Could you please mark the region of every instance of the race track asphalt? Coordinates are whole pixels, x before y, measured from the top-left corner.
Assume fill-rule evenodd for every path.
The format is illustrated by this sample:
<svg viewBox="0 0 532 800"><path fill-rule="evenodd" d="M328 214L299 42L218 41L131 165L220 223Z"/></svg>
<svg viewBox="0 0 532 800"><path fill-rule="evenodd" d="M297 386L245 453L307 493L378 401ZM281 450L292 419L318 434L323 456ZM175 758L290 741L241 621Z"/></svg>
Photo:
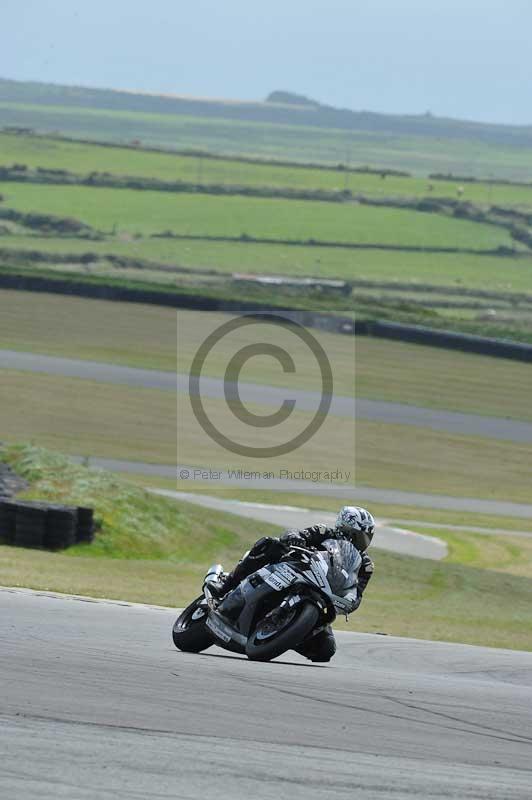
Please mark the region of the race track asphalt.
<svg viewBox="0 0 532 800"><path fill-rule="evenodd" d="M520 443L532 443L532 423L498 417L468 414L381 401L335 395L332 399L330 413L336 416L426 428L461 435L472 435ZM129 386L187 393L189 379L188 375L87 361L5 350L0 350L0 368L34 372ZM279 388L251 383L239 382L238 389L243 402L279 407L288 396L297 402L296 409L300 411L316 412L322 395L317 392ZM201 379L201 392L203 397L219 399L224 398L224 383L221 379L205 377Z"/></svg>
<svg viewBox="0 0 532 800"><path fill-rule="evenodd" d="M532 781L532 654L352 633L338 635L338 653L330 665L312 665L292 652L270 664L252 663L214 648L201 655L183 654L174 649L169 635L175 611L53 597L22 590L0 590L0 797L12 800L148 800L197 798L273 800L328 800L362 798L369 800L530 800Z"/></svg>

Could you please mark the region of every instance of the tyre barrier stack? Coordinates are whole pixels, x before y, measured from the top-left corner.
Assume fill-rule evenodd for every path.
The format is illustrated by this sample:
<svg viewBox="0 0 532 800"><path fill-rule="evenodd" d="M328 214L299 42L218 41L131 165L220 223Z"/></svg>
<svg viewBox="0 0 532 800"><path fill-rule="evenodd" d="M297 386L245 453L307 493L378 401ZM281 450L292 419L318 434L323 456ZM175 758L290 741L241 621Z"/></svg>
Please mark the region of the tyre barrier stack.
<svg viewBox="0 0 532 800"><path fill-rule="evenodd" d="M24 547L52 550L63 550L79 542L90 543L94 540L95 527L93 509L89 508L27 501L0 501L0 543Z"/></svg>
<svg viewBox="0 0 532 800"><path fill-rule="evenodd" d="M45 542L45 548L53 550L66 549L76 543L77 517L77 509L73 507L54 505L48 508L47 528Z"/></svg>
<svg viewBox="0 0 532 800"><path fill-rule="evenodd" d="M16 512L17 503L5 500L7 501L0 501L0 540L7 544L14 544Z"/></svg>
<svg viewBox="0 0 532 800"><path fill-rule="evenodd" d="M95 527L94 520L93 509L86 507L77 507L77 514L76 542L84 542L91 543L94 538Z"/></svg>
<svg viewBox="0 0 532 800"><path fill-rule="evenodd" d="M14 545L22 547L30 547L43 548L45 543L46 531L47 512L45 506L41 504L28 502L18 504L16 509L14 539Z"/></svg>

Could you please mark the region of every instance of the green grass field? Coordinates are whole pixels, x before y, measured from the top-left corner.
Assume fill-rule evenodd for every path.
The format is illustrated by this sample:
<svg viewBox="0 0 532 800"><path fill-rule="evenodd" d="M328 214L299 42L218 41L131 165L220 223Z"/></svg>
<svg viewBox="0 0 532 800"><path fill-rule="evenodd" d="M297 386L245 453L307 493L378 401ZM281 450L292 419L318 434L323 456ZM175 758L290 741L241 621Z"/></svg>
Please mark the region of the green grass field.
<svg viewBox="0 0 532 800"><path fill-rule="evenodd" d="M505 292L532 292L532 257L512 258L480 255L369 250L351 250L339 248L268 244L186 241L154 238L124 239L119 236L100 241L76 239L47 238L41 236L11 235L0 238L0 247L26 251L38 250L47 253L80 255L88 252L102 256L108 254L148 260L153 262L196 270L215 270L220 273L278 274L297 277L335 278L345 280L383 281L391 283L426 284L438 287L448 286Z"/></svg>
<svg viewBox="0 0 532 800"><path fill-rule="evenodd" d="M175 234L201 236L250 236L275 240L306 241L310 239L333 242L443 248L448 247L483 250L513 245L508 231L493 226L431 214L397 209L289 200L235 197L217 197L189 194L175 195L157 192L102 188L29 185L6 182L2 184L5 206L24 212L35 212L76 218L99 230L147 235L169 230Z"/></svg>
<svg viewBox="0 0 532 800"><path fill-rule="evenodd" d="M177 320L175 310L154 306L106 301L37 293L0 290L0 347L133 366L171 371L176 369L176 342Z"/></svg>
<svg viewBox="0 0 532 800"><path fill-rule="evenodd" d="M469 532L455 531L443 527L437 528L414 525L411 529L424 535L435 536L447 542L449 549L449 554L445 559L447 563L462 564L479 569L488 569L507 574L528 578L532 578L532 537L505 535L488 535Z"/></svg>
<svg viewBox="0 0 532 800"><path fill-rule="evenodd" d="M208 312L197 313L138 304L120 303L5 290L0 290L0 347L12 349L171 371L186 370L196 349L207 334L231 317ZM354 349L351 338L313 331L324 348L333 367L338 393L351 394L353 383L353 362L357 396L450 410L532 420L530 367L524 363L366 337L357 337ZM288 384L275 363L261 360L254 367L253 360L243 374L249 381L283 386ZM299 388L314 388L315 375L311 368L310 359L298 345L294 353L301 357L303 367L295 377ZM231 351L228 343L219 342L219 361L209 359L205 365L208 374L221 377ZM239 347L247 342L244 330L230 340ZM178 317L180 337L177 347Z"/></svg>
<svg viewBox="0 0 532 800"><path fill-rule="evenodd" d="M356 309L364 317L393 320L522 341L532 341L532 300L516 301L517 292L531 293L532 257L504 228L438 214L382 207L275 198L172 193L78 186L57 186L3 182L3 208L77 218L103 233L102 240L35 235L25 225L4 219L0 225L0 265L9 272L39 269L42 274L79 276L102 282L151 285L161 291L179 290L228 298L235 296L276 306L287 301L300 308L352 315ZM201 182L240 180L243 184L335 189L338 178L357 183L356 189L375 195L420 196L429 190L424 179L341 173L337 171L192 157L62 141L51 138L0 134L0 163L28 163L34 167L137 174L143 177L184 178ZM333 296L310 290L298 292L273 286L229 283L226 276L236 273L343 279L360 284L353 295ZM467 184L468 199L496 202L525 205L532 188ZM438 191L455 198L456 184L438 182ZM503 247L520 251L514 258L490 253ZM477 250L477 254L430 252L439 249ZM482 295L486 288L503 294L499 299ZM116 256L143 263L116 264ZM308 245L315 240L345 247ZM153 237L164 232L185 238ZM464 299L455 293L462 287L467 290ZM232 242L215 241L216 237L232 237ZM250 243L249 238L264 239L264 244ZM47 262L35 260L47 255Z"/></svg>
<svg viewBox="0 0 532 800"><path fill-rule="evenodd" d="M176 606L185 604L198 594L210 557L222 558L228 567L258 535L278 533L274 527L255 523L251 532L244 519L151 496L103 472L74 467L60 457L24 446L1 454L32 482L28 496L93 505L103 526L92 546L80 545L64 553L50 553L0 545L0 584ZM526 649L531 648L529 629L532 580L528 577L504 574L492 568L500 565L502 551L494 542L481 552L474 536L465 536L446 562L434 562L380 552L375 555L376 571L360 610L349 619L348 629L502 647ZM529 575L531 552L520 540L520 560ZM512 560L516 554L506 552L505 560ZM345 622L335 627L346 628Z"/></svg>
<svg viewBox="0 0 532 800"><path fill-rule="evenodd" d="M433 181L420 177L387 176L384 180L378 175L361 173L349 174L341 171L211 159L203 157L151 152L138 149L98 146L43 137L0 134L0 166L7 166L14 163L25 164L29 167L66 170L79 174L94 172L108 172L112 174L154 178L167 181L180 180L199 183L284 187L300 189L350 190L354 193L376 196L407 196L422 197L428 195L457 198L460 187L462 198L476 203L532 207L532 186L497 185L489 182L480 184L451 181Z"/></svg>
<svg viewBox="0 0 532 800"><path fill-rule="evenodd" d="M407 170L420 175L441 172L482 177L502 177L520 181L532 180L530 148L492 145L472 140L427 138L319 128L173 115L53 106L44 106L10 102L0 102L0 126L25 126L44 133L60 131L67 136L122 143L139 140L150 146L180 149L192 148L221 153L331 164L346 163Z"/></svg>
<svg viewBox="0 0 532 800"><path fill-rule="evenodd" d="M529 444L518 444L472 436L463 436L400 425L358 422L356 426L356 473L358 486L389 488L465 497L479 497L489 499L510 499L530 503L530 458L531 448Z"/></svg>
<svg viewBox="0 0 532 800"><path fill-rule="evenodd" d="M3 440L12 442L25 439L50 448L72 454L105 456L162 463L174 463L176 456L176 427L175 398L172 393L146 389L136 389L52 376L1 370L0 406L3 410L1 427Z"/></svg>

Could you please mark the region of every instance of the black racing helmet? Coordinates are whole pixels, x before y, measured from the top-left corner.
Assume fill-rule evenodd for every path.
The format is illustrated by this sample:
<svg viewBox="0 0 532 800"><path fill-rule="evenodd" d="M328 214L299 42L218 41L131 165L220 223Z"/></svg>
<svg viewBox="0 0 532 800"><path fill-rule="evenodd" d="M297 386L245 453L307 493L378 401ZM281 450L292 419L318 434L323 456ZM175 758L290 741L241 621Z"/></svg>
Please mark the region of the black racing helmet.
<svg viewBox="0 0 532 800"><path fill-rule="evenodd" d="M375 527L375 521L371 513L364 508L352 506L346 506L341 509L338 515L336 522L336 529L349 537L354 546L361 552L365 551L371 543Z"/></svg>

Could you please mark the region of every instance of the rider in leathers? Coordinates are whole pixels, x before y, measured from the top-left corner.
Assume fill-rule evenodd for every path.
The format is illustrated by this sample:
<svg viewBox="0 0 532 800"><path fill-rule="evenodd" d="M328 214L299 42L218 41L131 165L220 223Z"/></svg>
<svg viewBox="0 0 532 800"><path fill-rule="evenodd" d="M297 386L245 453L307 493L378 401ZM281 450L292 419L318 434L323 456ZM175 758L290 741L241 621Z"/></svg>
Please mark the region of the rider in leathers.
<svg viewBox="0 0 532 800"><path fill-rule="evenodd" d="M214 596L220 599L237 587L244 578L266 565L279 559L286 550L286 546L299 546L318 549L326 539L348 539L359 551L363 560L358 573L358 582L349 613L356 610L360 605L363 593L373 573L374 565L366 550L372 540L375 523L371 514L363 508L347 506L340 511L334 529L320 524L301 530L288 530L278 539L270 537L263 537L256 542L222 583L208 581L208 588ZM315 662L328 662L336 652L336 643L331 627L327 625L318 629L313 636L295 650ZM235 596L234 601L239 604L240 598ZM228 611L231 605L231 598L228 598Z"/></svg>

